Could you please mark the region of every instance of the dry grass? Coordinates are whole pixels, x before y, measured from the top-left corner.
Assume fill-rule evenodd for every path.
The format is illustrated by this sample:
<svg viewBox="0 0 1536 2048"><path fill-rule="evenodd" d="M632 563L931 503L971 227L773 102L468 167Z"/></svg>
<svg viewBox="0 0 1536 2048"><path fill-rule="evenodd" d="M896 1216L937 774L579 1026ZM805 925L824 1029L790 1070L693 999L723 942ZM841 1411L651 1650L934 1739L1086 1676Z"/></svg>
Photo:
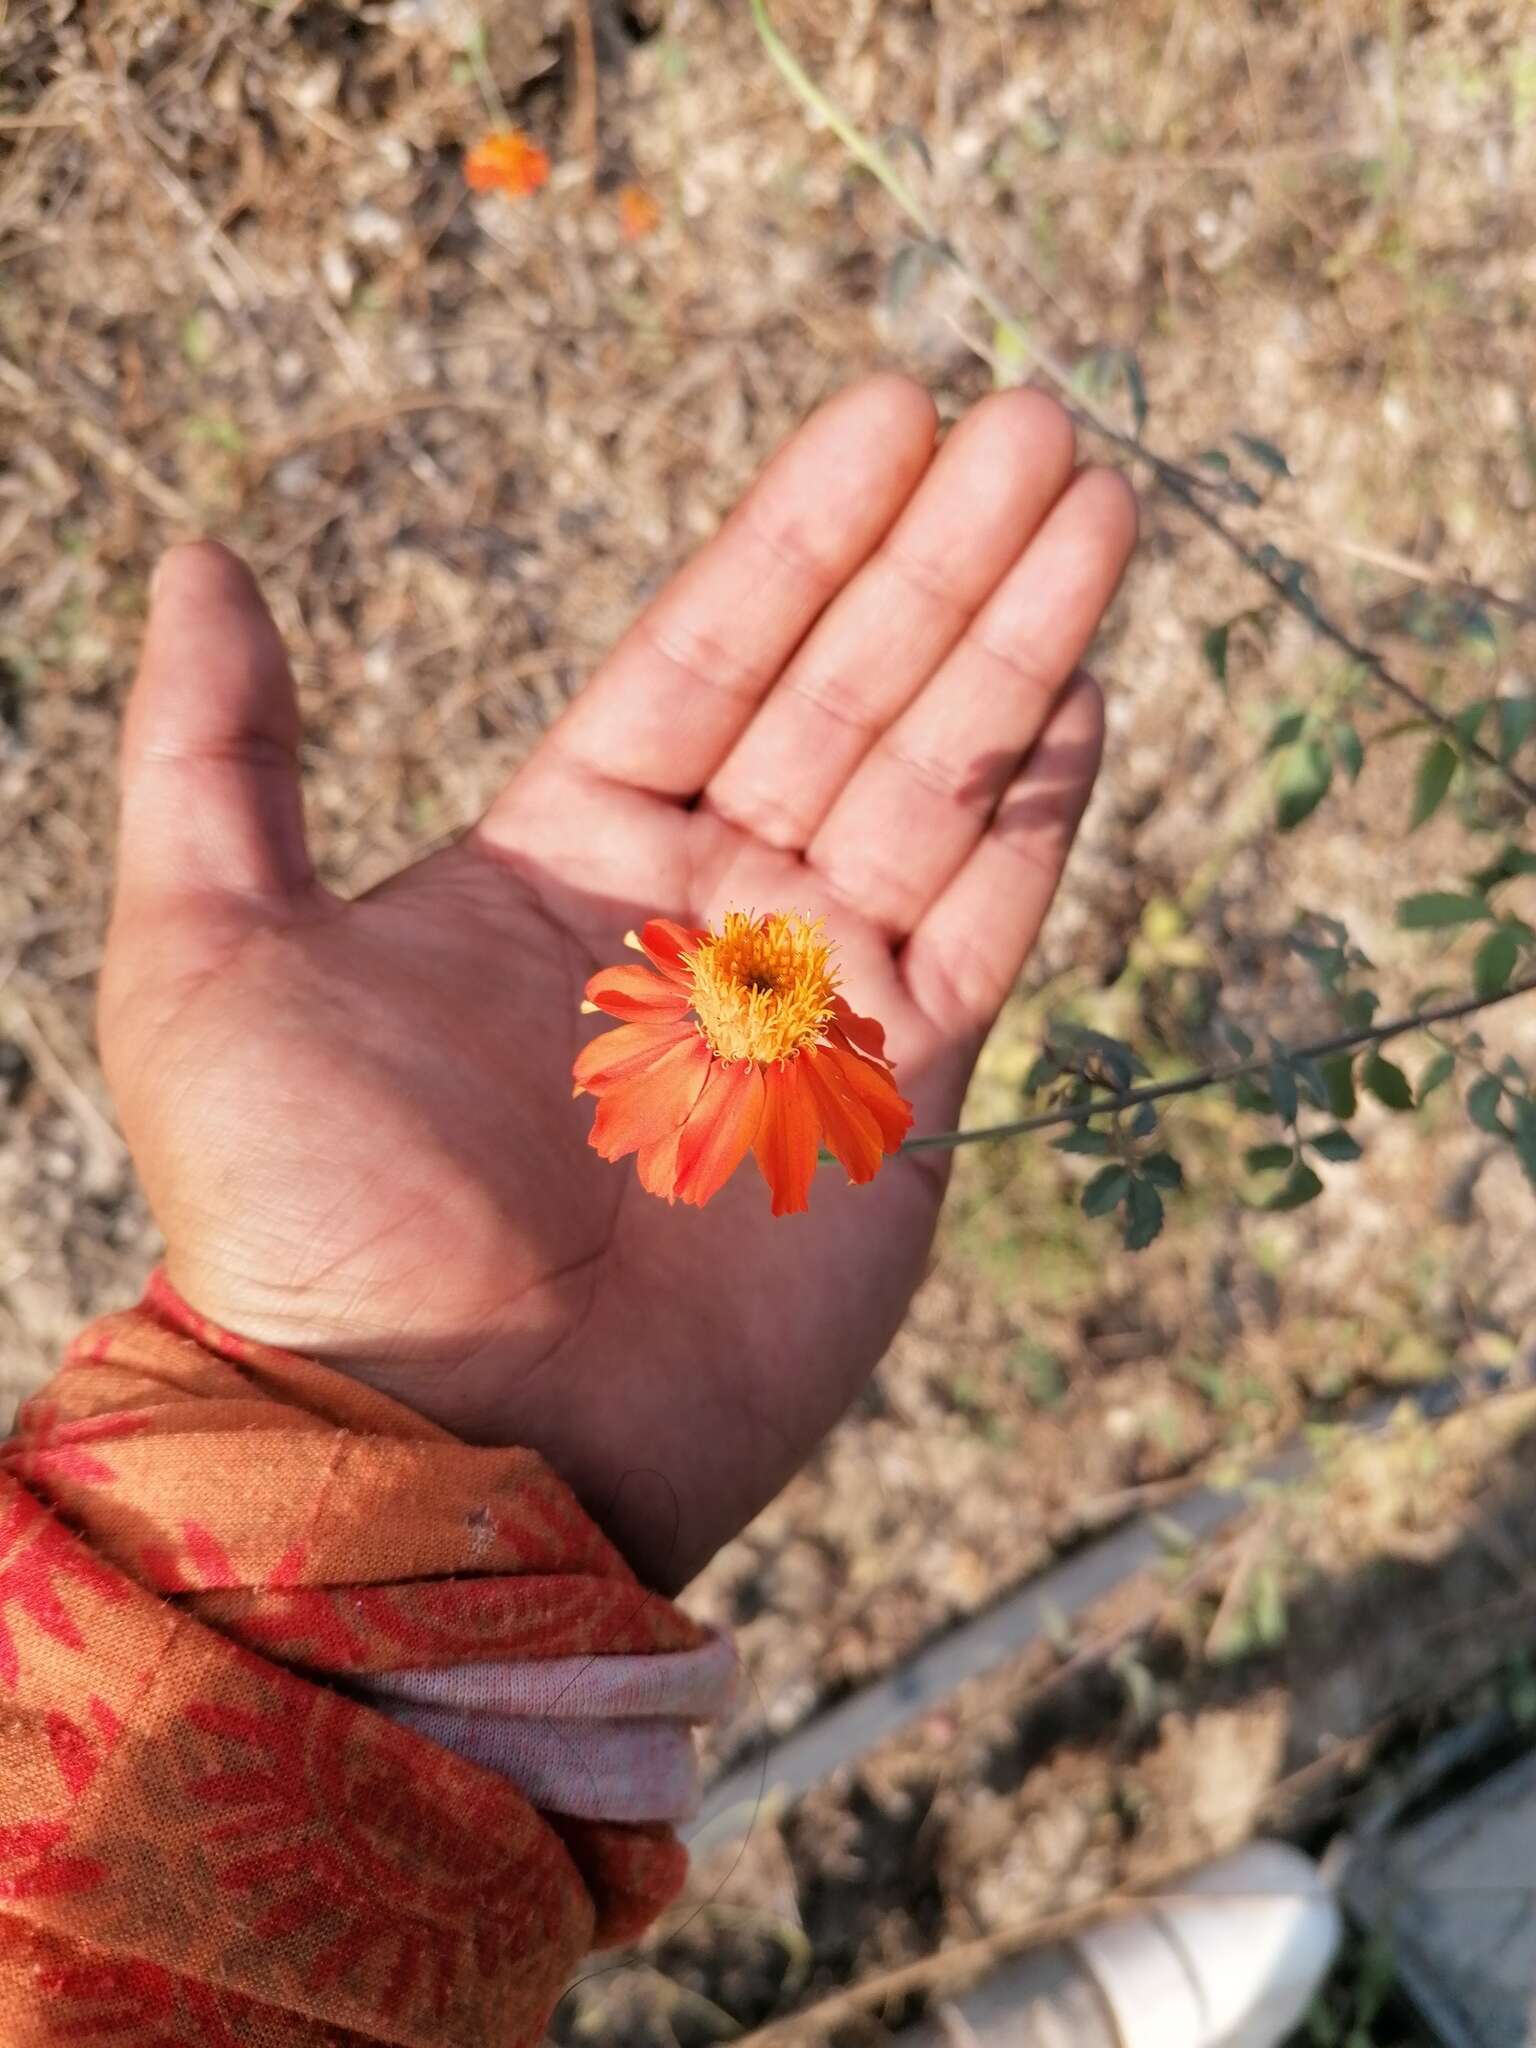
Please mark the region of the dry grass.
<svg viewBox="0 0 1536 2048"><path fill-rule="evenodd" d="M894 311L884 289L900 237L889 205L788 103L737 5L592 2L595 110L561 0L480 9L498 91L557 157L549 189L521 207L465 197L458 152L484 120L454 3L76 6L9 0L0 37L0 1329L10 1390L33 1382L78 1320L131 1291L154 1251L91 1052L90 993L106 904L113 737L156 551L176 535L213 529L254 560L290 640L306 703L311 808L327 871L360 888L470 818L652 586L707 532L775 441L823 395L869 366L895 362L928 379L951 416L990 383L949 280L932 276ZM1278 538L1315 559L1330 600L1445 702L1535 684L1531 634L1503 621L1497 663L1408 637L1401 602L1423 577L1469 577L1529 601L1536 480L1536 41L1524 0L1077 0L782 0L781 28L870 130L917 127L933 152L928 201L1058 355L1135 348L1159 446L1186 455L1244 428L1281 442L1297 475L1273 499ZM740 1619L763 1720L777 1727L1031 1569L1091 1503L1192 1468L1363 1384L1503 1366L1524 1347L1533 1310L1527 1193L1445 1102L1422 1123L1381 1115L1318 1209L1270 1220L1240 1206L1231 1112L1195 1104L1180 1121L1199 1192L1136 1268L1075 1216L1071 1165L1037 1149L966 1160L942 1257L877 1388L802 1481L712 1571L700 1600ZM656 1977L596 1979L561 2018L638 2041L708 2041L792 1995L1092 1894L1210 1836L1201 1755L1225 1755L1237 1815L1397 1700L1404 1646L1386 1625L1340 1665L1309 1635L1233 1702L1207 1682L1205 1644L1171 1659L1145 1727L1123 1677L1100 1674L1067 1750L1020 1736L1039 1671L1017 1671L988 1703L772 1830ZM1424 978L1424 956L1391 928L1396 895L1445 875L1461 844L1451 822L1405 841L1409 762L1388 747L1294 839L1274 838L1258 755L1274 703L1336 686L1337 672L1294 622L1236 654L1225 698L1200 663L1200 633L1254 594L1176 507L1151 499L1141 559L1097 655L1113 702L1110 767L1039 963L978 1081L975 1114L1008 1113L1042 1007L1066 1002L1148 1044L1197 1042L1218 981L1234 1014L1292 1030L1314 1014L1278 943L1299 907L1343 915L1398 996ZM1422 1494L1430 1601L1492 1599L1462 1525L1468 1501L1506 1488L1497 1437ZM1360 1573L1406 1539L1346 1488L1288 1538L1287 1571L1330 1573L1358 1630ZM625 243L613 192L635 178L663 205L655 235ZM1499 1029L1528 1047L1533 1027L1517 1007Z"/></svg>

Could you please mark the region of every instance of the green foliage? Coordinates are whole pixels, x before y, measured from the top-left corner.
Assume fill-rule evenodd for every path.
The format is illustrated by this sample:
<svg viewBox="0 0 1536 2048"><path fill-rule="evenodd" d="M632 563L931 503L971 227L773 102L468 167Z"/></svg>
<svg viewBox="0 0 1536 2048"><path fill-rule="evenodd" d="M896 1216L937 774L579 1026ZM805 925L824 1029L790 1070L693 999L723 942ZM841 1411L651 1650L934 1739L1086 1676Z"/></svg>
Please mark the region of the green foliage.
<svg viewBox="0 0 1536 2048"><path fill-rule="evenodd" d="M1398 904L1397 921L1401 928L1415 930L1436 929L1486 920L1493 914L1485 897L1445 891L1431 891L1408 897Z"/></svg>
<svg viewBox="0 0 1536 2048"><path fill-rule="evenodd" d="M1352 783L1358 780L1364 766L1365 751L1357 729L1347 718L1334 725L1331 735L1335 758Z"/></svg>
<svg viewBox="0 0 1536 2048"><path fill-rule="evenodd" d="M1356 1161L1363 1156L1362 1147L1352 1134L1341 1126L1320 1133L1310 1140L1311 1148L1326 1160L1335 1163Z"/></svg>
<svg viewBox="0 0 1536 2048"><path fill-rule="evenodd" d="M1474 960L1473 980L1476 993L1484 998L1498 995L1507 988L1518 960L1521 948L1519 928L1511 924L1502 924L1483 941Z"/></svg>
<svg viewBox="0 0 1536 2048"><path fill-rule="evenodd" d="M1292 473L1286 457L1275 444L1265 439L1238 431L1233 437L1234 441L1246 451L1265 470L1275 477L1289 477Z"/></svg>
<svg viewBox="0 0 1536 2048"><path fill-rule="evenodd" d="M1362 1085L1386 1108L1399 1112L1412 1110L1415 1106L1412 1086L1403 1070L1378 1051L1372 1051L1361 1064L1360 1077Z"/></svg>
<svg viewBox="0 0 1536 2048"><path fill-rule="evenodd" d="M1499 759L1506 763L1512 761L1536 728L1536 696L1502 697L1496 702L1498 735L1497 750Z"/></svg>
<svg viewBox="0 0 1536 2048"><path fill-rule="evenodd" d="M1308 733L1280 745L1273 755L1273 776L1276 799L1276 820L1281 832L1290 832L1312 814L1327 793L1332 781L1333 759L1320 738Z"/></svg>
<svg viewBox="0 0 1536 2048"><path fill-rule="evenodd" d="M1084 1213L1090 1217L1102 1216L1117 1208L1130 1191L1132 1176L1123 1165L1110 1164L1101 1169L1086 1185L1081 1196L1081 1205Z"/></svg>
<svg viewBox="0 0 1536 2048"><path fill-rule="evenodd" d="M1449 791L1459 760L1456 750L1445 739L1436 739L1420 758L1409 830L1417 830L1436 813Z"/></svg>
<svg viewBox="0 0 1536 2048"><path fill-rule="evenodd" d="M1311 1202L1323 1192L1323 1184L1315 1170L1300 1161L1292 1167L1283 1186L1262 1205L1270 1211L1283 1212L1297 1209Z"/></svg>
<svg viewBox="0 0 1536 2048"><path fill-rule="evenodd" d="M951 260L951 254L946 245L938 242L909 240L898 245L886 269L883 294L887 308L893 312L901 310L930 275L942 268Z"/></svg>
<svg viewBox="0 0 1536 2048"><path fill-rule="evenodd" d="M1511 765L1536 739L1536 694L1507 689L1487 674L1512 629L1473 588L1424 586L1389 604L1391 622L1434 652L1426 683L1409 682L1321 604L1310 563L1227 525L1213 507L1234 503L1254 509L1293 472L1282 446L1240 429L1222 447L1199 450L1189 467L1147 448L1159 479L1199 512L1232 553L1269 585L1263 603L1202 628L1200 655L1223 692L1230 683L1235 633L1290 610L1348 662L1311 687L1305 702L1277 704L1265 749L1279 832L1291 833L1312 816L1341 780L1358 782L1371 749L1410 734L1419 742L1408 828L1414 831L1449 811L1469 833L1499 833L1504 845L1461 885L1416 892L1396 905L1402 930L1440 935L1448 959L1470 951L1470 995L1458 1005L1454 988L1421 999L1422 1025L1396 1014L1383 1024L1372 965L1335 919L1308 918L1290 942L1312 969L1334 1029L1312 1034L1310 1047L1270 1044L1260 1057L1249 1035L1230 1025L1217 1027L1235 1056L1169 1082L1168 1092L1227 1081L1240 1111L1278 1119L1286 1139L1250 1145L1245 1156L1250 1173L1283 1176L1264 1206L1299 1209L1323 1191L1311 1158L1333 1166L1358 1161L1362 1147L1350 1128L1363 1094L1391 1112L1408 1115L1451 1081L1463 1059L1478 1065L1465 1095L1469 1118L1492 1139L1511 1146L1536 1187L1536 1109L1523 1070L1509 1058L1490 1070L1478 1035L1460 1024L1468 1006L1519 990L1521 967L1536 950L1536 932L1495 895L1536 872L1536 857L1510 838L1513 800L1529 805L1533 785ZM1068 368L1033 346L1028 319L1010 310L949 242L904 177L907 155L929 170L928 150L914 130L893 129L879 142L864 134L806 71L773 27L766 0L749 0L763 51L801 103L884 190L908 224L885 278L888 301L900 305L934 264L950 265L990 324L994 377L1014 383L1033 367L1090 402L1124 396L1133 420L1129 436L1102 409L1089 425L1120 444L1141 440L1152 410L1140 357L1121 346L1091 349ZM1118 1215L1127 1246L1149 1245L1163 1228L1164 1198L1184 1185L1180 1163L1161 1143L1146 1065L1125 1041L1075 1024L1056 1029L1025 1083L1047 1106L998 1134L1075 1118L1056 1149L1097 1162L1080 1195L1089 1215ZM1384 1042L1449 1024L1420 1071L1417 1093L1407 1071L1381 1049ZM1059 125L1042 115L1030 146L1059 148ZM1448 692L1473 667L1481 669L1482 695ZM1536 433L1521 425L1523 458L1536 476ZM1475 949L1457 943L1478 927ZM1402 704L1412 715L1383 723Z"/></svg>

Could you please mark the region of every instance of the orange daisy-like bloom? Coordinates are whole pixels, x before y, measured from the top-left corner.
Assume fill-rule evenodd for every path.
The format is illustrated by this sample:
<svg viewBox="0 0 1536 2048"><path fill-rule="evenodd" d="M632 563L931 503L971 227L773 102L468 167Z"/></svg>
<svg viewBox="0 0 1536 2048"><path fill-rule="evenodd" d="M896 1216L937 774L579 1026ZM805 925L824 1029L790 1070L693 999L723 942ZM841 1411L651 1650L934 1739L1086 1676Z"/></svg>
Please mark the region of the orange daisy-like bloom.
<svg viewBox="0 0 1536 2048"><path fill-rule="evenodd" d="M823 1140L855 1184L871 1180L911 1127L912 1110L895 1086L880 1024L855 1014L840 995L820 922L785 912L756 917L733 910L717 932L654 918L628 940L650 965L616 966L591 977L583 1006L622 1020L583 1049L573 1065L574 1092L598 1098L590 1144L609 1161L636 1153L639 1179L648 1192L703 1207L752 1150L772 1193L774 1216L803 1211Z"/></svg>
<svg viewBox="0 0 1536 2048"><path fill-rule="evenodd" d="M547 153L520 130L510 129L487 134L465 154L464 173L467 184L475 191L500 190L515 198L526 197L541 188L548 180L551 165Z"/></svg>
<svg viewBox="0 0 1536 2048"><path fill-rule="evenodd" d="M660 223L662 216L660 207L654 197L642 186L628 182L618 192L618 208L621 230L626 240L637 241L650 235Z"/></svg>

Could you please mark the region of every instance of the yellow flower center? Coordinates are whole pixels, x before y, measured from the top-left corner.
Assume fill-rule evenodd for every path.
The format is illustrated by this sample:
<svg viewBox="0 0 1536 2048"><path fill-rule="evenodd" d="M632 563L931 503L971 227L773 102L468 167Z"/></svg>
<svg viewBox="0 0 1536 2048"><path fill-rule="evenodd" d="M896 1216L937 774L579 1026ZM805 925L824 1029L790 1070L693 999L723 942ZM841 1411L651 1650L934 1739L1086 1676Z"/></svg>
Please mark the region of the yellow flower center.
<svg viewBox="0 0 1536 2048"><path fill-rule="evenodd" d="M693 980L692 1006L711 1051L724 1062L747 1058L762 1062L785 1061L816 1040L831 1017L836 978L830 964L831 948L820 936L821 922L793 913L773 913L760 917L734 910L726 915L719 934L712 933L685 961Z"/></svg>

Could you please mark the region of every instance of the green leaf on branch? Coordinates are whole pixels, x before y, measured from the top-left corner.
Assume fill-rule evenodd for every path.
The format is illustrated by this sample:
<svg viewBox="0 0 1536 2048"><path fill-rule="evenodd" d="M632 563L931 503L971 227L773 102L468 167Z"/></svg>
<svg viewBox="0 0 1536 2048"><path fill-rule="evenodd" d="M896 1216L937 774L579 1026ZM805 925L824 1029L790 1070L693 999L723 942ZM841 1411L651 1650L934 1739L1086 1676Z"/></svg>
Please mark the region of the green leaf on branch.
<svg viewBox="0 0 1536 2048"><path fill-rule="evenodd" d="M1309 721L1309 713L1301 708L1281 713L1272 723L1266 742L1266 752L1272 754L1293 743L1304 733Z"/></svg>
<svg viewBox="0 0 1536 2048"><path fill-rule="evenodd" d="M1314 1056L1303 1054L1292 1054L1290 1064L1302 1094L1314 1108L1325 1109L1329 1107L1329 1095L1327 1079L1321 1064Z"/></svg>
<svg viewBox="0 0 1536 2048"><path fill-rule="evenodd" d="M1147 1178L1132 1179L1126 1201L1123 1241L1127 1249L1134 1251L1144 1249L1153 1242L1163 1228L1164 1206L1158 1190Z"/></svg>
<svg viewBox="0 0 1536 2048"><path fill-rule="evenodd" d="M1284 1212L1300 1208L1313 1200L1323 1192L1323 1183L1313 1169L1303 1164L1298 1164L1292 1170L1285 1183L1264 1205L1269 1211Z"/></svg>
<svg viewBox="0 0 1536 2048"><path fill-rule="evenodd" d="M888 156L903 148L908 148L915 154L926 172L932 174L933 162L927 143L919 130L911 124L895 124L886 129L881 139L881 146Z"/></svg>
<svg viewBox="0 0 1536 2048"><path fill-rule="evenodd" d="M1493 703L1490 697L1473 702L1456 715L1453 722L1459 743L1463 749L1469 748L1476 742L1482 723Z"/></svg>
<svg viewBox="0 0 1536 2048"><path fill-rule="evenodd" d="M1202 638L1202 654L1216 681L1224 686L1228 679L1228 663L1231 620L1207 629Z"/></svg>
<svg viewBox="0 0 1536 2048"><path fill-rule="evenodd" d="M1478 605L1472 604L1464 610L1461 620L1461 636L1463 640L1489 654L1496 653L1498 648L1497 631L1488 612Z"/></svg>
<svg viewBox="0 0 1536 2048"><path fill-rule="evenodd" d="M1136 1138L1145 1138L1151 1136L1158 1126L1158 1114L1152 1103L1146 1102L1138 1107L1131 1119L1129 1128L1132 1136Z"/></svg>
<svg viewBox="0 0 1536 2048"><path fill-rule="evenodd" d="M1119 1205L1131 1187L1131 1175L1124 1166L1114 1163L1101 1169L1084 1187L1080 1199L1083 1213L1091 1218L1107 1214Z"/></svg>
<svg viewBox="0 0 1536 2048"><path fill-rule="evenodd" d="M1322 1061L1322 1067L1327 1088L1328 1106L1332 1114L1342 1122L1347 1121L1355 1115L1357 1108L1357 1095L1354 1078L1354 1054L1340 1053Z"/></svg>
<svg viewBox="0 0 1536 2048"><path fill-rule="evenodd" d="M1295 1158L1294 1148L1290 1144L1280 1143L1270 1143L1247 1149L1245 1156L1245 1168L1252 1173L1282 1170L1291 1166Z"/></svg>
<svg viewBox="0 0 1536 2048"><path fill-rule="evenodd" d="M1519 956L1520 944L1517 932L1509 926L1501 926L1484 939L1475 957L1473 969L1474 988L1479 997L1490 999L1501 994L1507 989Z"/></svg>
<svg viewBox="0 0 1536 2048"><path fill-rule="evenodd" d="M1126 350L1123 355L1123 369L1128 392L1131 402L1136 435L1140 438L1146 423L1150 409L1143 373L1138 357L1132 352Z"/></svg>
<svg viewBox="0 0 1536 2048"><path fill-rule="evenodd" d="M884 300L889 311L901 311L924 280L949 260L947 251L939 244L929 241L907 241L897 248L887 268L884 283Z"/></svg>
<svg viewBox="0 0 1536 2048"><path fill-rule="evenodd" d="M1282 833L1293 830L1312 814L1328 791L1333 773L1331 758L1319 740L1308 736L1284 746L1274 755L1274 776L1277 804L1277 824Z"/></svg>
<svg viewBox="0 0 1536 2048"><path fill-rule="evenodd" d="M1338 1163L1356 1161L1362 1156L1362 1148L1350 1132L1341 1127L1318 1134L1309 1141L1311 1148L1328 1161Z"/></svg>
<svg viewBox="0 0 1536 2048"><path fill-rule="evenodd" d="M1184 1183L1183 1170L1178 1160L1170 1153L1165 1151L1147 1156L1141 1163L1141 1172L1154 1186L1174 1190L1181 1188Z"/></svg>
<svg viewBox="0 0 1536 2048"><path fill-rule="evenodd" d="M1536 874L1536 855L1508 842L1503 848L1496 860L1469 878L1476 888L1485 892L1507 881L1523 875Z"/></svg>
<svg viewBox="0 0 1536 2048"><path fill-rule="evenodd" d="M1509 763L1536 728L1536 696L1511 696L1497 699L1498 753L1501 762Z"/></svg>
<svg viewBox="0 0 1536 2048"><path fill-rule="evenodd" d="M1455 1071L1456 1056L1453 1050L1444 1049L1431 1060L1420 1076L1418 1090L1418 1099L1421 1104L1448 1081Z"/></svg>
<svg viewBox="0 0 1536 2048"><path fill-rule="evenodd" d="M1276 1114L1288 1125L1295 1125L1299 1105L1295 1074L1285 1058L1277 1056L1269 1066L1269 1090Z"/></svg>
<svg viewBox="0 0 1536 2048"><path fill-rule="evenodd" d="M1500 1115L1503 1088L1499 1079L1492 1075L1484 1075L1471 1085L1466 1096L1466 1111L1476 1126L1491 1135L1503 1137L1508 1135Z"/></svg>
<svg viewBox="0 0 1536 2048"><path fill-rule="evenodd" d="M1413 1090L1404 1071L1377 1051L1373 1051L1366 1059L1361 1069L1361 1082L1382 1106L1398 1112L1411 1110L1414 1106Z"/></svg>
<svg viewBox="0 0 1536 2048"><path fill-rule="evenodd" d="M1429 746L1421 758L1417 775L1414 800L1409 829L1416 830L1429 820L1439 808L1449 789L1458 764L1458 755L1448 741L1439 738Z"/></svg>
<svg viewBox="0 0 1536 2048"><path fill-rule="evenodd" d="M1347 721L1341 721L1333 727L1331 738L1336 759L1352 783L1357 781L1363 769L1365 756L1363 744L1355 727Z"/></svg>
<svg viewBox="0 0 1536 2048"><path fill-rule="evenodd" d="M1149 1070L1143 1060L1122 1040L1082 1025L1058 1026L1059 1043L1052 1049L1065 1067L1088 1077L1096 1070L1104 1075L1112 1087L1121 1092L1128 1090L1133 1080L1149 1078Z"/></svg>
<svg viewBox="0 0 1536 2048"><path fill-rule="evenodd" d="M1231 471L1230 458L1220 449L1208 449L1198 453L1195 459L1198 464L1220 475L1229 475Z"/></svg>
<svg viewBox="0 0 1536 2048"><path fill-rule="evenodd" d="M1430 891L1403 899L1397 906L1397 924L1404 929L1434 929L1467 924L1490 919L1493 913L1485 898L1445 891Z"/></svg>
<svg viewBox="0 0 1536 2048"><path fill-rule="evenodd" d="M1095 1156L1106 1156L1112 1149L1112 1141L1108 1132L1083 1124L1074 1129L1055 1142L1053 1149L1069 1154Z"/></svg>
<svg viewBox="0 0 1536 2048"><path fill-rule="evenodd" d="M1273 443L1265 439L1238 431L1232 437L1246 452L1264 468L1277 477L1289 477L1292 473L1284 453Z"/></svg>
<svg viewBox="0 0 1536 2048"><path fill-rule="evenodd" d="M1515 1100L1513 1144L1522 1168L1530 1182L1536 1187L1536 1102L1527 1096Z"/></svg>
<svg viewBox="0 0 1536 2048"><path fill-rule="evenodd" d="M1371 1026L1380 1003L1380 999L1376 992L1366 989L1347 991L1341 1000L1341 1009L1354 1027L1364 1030Z"/></svg>
<svg viewBox="0 0 1536 2048"><path fill-rule="evenodd" d="M1052 1053L1047 1048L1037 1056L1024 1080L1023 1091L1026 1095L1035 1093L1059 1079L1062 1071L1061 1066Z"/></svg>

